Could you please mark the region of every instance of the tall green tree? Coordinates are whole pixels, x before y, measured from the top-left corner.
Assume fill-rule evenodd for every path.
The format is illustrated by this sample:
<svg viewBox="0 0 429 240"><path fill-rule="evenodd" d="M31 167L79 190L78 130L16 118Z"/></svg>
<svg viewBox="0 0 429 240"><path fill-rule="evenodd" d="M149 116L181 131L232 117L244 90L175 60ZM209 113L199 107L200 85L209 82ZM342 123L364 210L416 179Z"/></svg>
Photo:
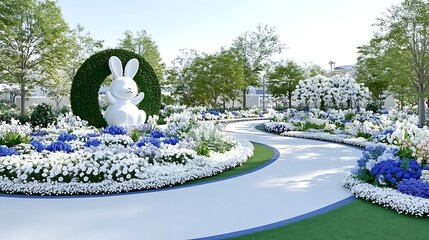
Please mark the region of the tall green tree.
<svg viewBox="0 0 429 240"><path fill-rule="evenodd" d="M166 80L163 86L170 93L173 100L183 105L191 105L192 101L192 93L190 87L193 74L190 69L194 61L200 54L196 50L192 49L180 49L178 54L172 61L172 66L166 70Z"/></svg>
<svg viewBox="0 0 429 240"><path fill-rule="evenodd" d="M64 20L60 9L55 1L45 0L2 0L0 3L0 54L1 58L0 65L0 71L9 76L12 81L20 85L21 105L21 113L23 114L25 110L25 101L27 92L32 88L55 76L57 68L64 66L67 61L67 52L70 44L67 36L68 26Z"/></svg>
<svg viewBox="0 0 429 240"><path fill-rule="evenodd" d="M140 55L151 65L154 70L157 77L161 84L163 83L164 79L164 72L166 67L162 60L161 56L159 52L158 47L155 42L147 32L146 30L137 31L135 34L131 31L128 30L124 32L124 38L119 40L119 48L125 49L136 53Z"/></svg>
<svg viewBox="0 0 429 240"><path fill-rule="evenodd" d="M299 81L304 79L304 70L296 63L292 61L284 61L279 63L275 66L273 71L268 73L268 89L274 97L278 97L286 99L287 97L288 107L291 108L292 100L293 92L296 88Z"/></svg>
<svg viewBox="0 0 429 240"><path fill-rule="evenodd" d="M257 26L256 31L246 32L236 38L233 42L231 49L241 62L243 70L244 78L246 83L245 87L241 89L243 96L243 109L246 108L246 91L248 86L260 86L259 75L261 71L268 69L268 65L270 64L270 58L276 53L281 53L285 46L281 42L279 36L275 33L275 29L266 25L261 24Z"/></svg>
<svg viewBox="0 0 429 240"><path fill-rule="evenodd" d="M386 97L387 92L394 88L391 87L393 83L390 74L388 74L390 68L386 68L386 61L388 61L388 57L383 50L382 45L383 40L375 37L371 40L369 44L358 47L358 52L359 54L355 68L356 70L356 78L357 82L363 83L371 91L372 99L376 104L378 108L381 108Z"/></svg>
<svg viewBox="0 0 429 240"><path fill-rule="evenodd" d="M305 63L303 67L304 74L304 78L307 79L318 75L322 75L326 76L328 72L319 65L309 62L310 63Z"/></svg>
<svg viewBox="0 0 429 240"><path fill-rule="evenodd" d="M401 58L401 52L394 48L388 48L386 47L388 43L383 37L374 36L368 44L358 47L358 57L356 67L356 81L362 83L370 90L372 99L379 109L382 107L387 95L392 95L399 100L401 107L405 103L416 99L415 94L415 90L409 76L408 71Z"/></svg>
<svg viewBox="0 0 429 240"><path fill-rule="evenodd" d="M423 127L425 123L425 98L428 88L429 60L429 2L422 0L406 0L400 4L392 6L384 16L378 19L378 22L374 25L379 27L379 31L374 38L381 38L383 50L382 51L390 56L390 61L386 61L386 67L395 72L397 76L407 76L401 79L404 82L408 82L413 87L418 99L419 127Z"/></svg>
<svg viewBox="0 0 429 240"><path fill-rule="evenodd" d="M235 55L228 51L221 51L220 53L212 54L211 55L207 54L197 57L189 69L193 73L191 85L191 89L194 100L194 103L202 105L208 105L215 108L219 108L219 103L223 103L224 108L227 101L232 100L233 92L242 89L245 85L241 64L238 60Z"/></svg>
<svg viewBox="0 0 429 240"><path fill-rule="evenodd" d="M71 85L75 74L85 60L95 53L103 49L103 40L96 40L90 36L90 32L86 31L82 25L79 24L69 32L68 37L70 40L70 45L67 54L67 58L68 60L65 66L56 68L57 72L56 76L44 82L43 86L46 90L47 96L54 100L58 109L60 103L64 98L70 94Z"/></svg>

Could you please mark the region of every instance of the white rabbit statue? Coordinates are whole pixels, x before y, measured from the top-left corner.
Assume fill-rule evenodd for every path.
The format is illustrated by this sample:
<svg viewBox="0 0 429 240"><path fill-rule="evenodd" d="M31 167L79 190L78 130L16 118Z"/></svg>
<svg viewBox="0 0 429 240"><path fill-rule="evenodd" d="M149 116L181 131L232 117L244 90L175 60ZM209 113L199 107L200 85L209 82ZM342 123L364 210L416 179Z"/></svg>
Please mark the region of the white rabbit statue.
<svg viewBox="0 0 429 240"><path fill-rule="evenodd" d="M132 59L128 61L125 67L125 73L123 77L123 70L121 62L119 58L115 56L109 57L109 67L114 79L110 85L109 90L105 92L107 100L110 104L104 113L104 117L108 125L127 126L139 125L144 124L146 117L145 111L138 109L137 105L144 99L144 94L142 91L137 97L138 90L137 85L133 78L138 71L139 63L137 59Z"/></svg>

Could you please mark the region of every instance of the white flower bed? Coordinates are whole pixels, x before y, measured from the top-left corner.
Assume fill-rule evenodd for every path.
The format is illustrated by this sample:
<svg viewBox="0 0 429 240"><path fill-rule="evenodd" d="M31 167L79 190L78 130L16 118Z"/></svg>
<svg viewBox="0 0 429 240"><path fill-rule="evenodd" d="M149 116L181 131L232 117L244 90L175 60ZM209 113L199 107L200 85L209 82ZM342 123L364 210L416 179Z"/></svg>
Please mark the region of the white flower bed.
<svg viewBox="0 0 429 240"><path fill-rule="evenodd" d="M13 132L28 137L31 131L32 140L11 146L0 146L0 191L11 193L17 193L47 195L92 194L111 193L164 187L183 183L190 180L207 177L240 165L253 155L253 146L249 141L236 139L228 135L213 122L198 122L197 116L189 112L183 112L179 114L173 114L167 119L167 123L161 131L155 124L155 118L149 118L148 124L134 128L127 129L114 126L110 126L101 132L93 127L88 127L79 119L71 115L67 115L59 119L56 125L45 129L37 129L21 131L22 127L15 123L2 125L0 136L7 136L1 133ZM5 137L3 142L8 142Z"/></svg>
<svg viewBox="0 0 429 240"><path fill-rule="evenodd" d="M329 133L319 132L309 132L291 131L287 131L289 132L284 132L279 135L283 136L301 138L326 141L351 145L364 148L371 143L366 140L367 139L361 138L353 138L346 135L340 136L342 135L334 135Z"/></svg>
<svg viewBox="0 0 429 240"><path fill-rule="evenodd" d="M389 208L393 209L399 213L403 213L408 214L419 216L425 216L429 217L429 199L426 199L405 194L401 193L394 189L390 188L385 188L377 187L354 178L352 175L348 175L348 176L344 178L344 186L350 189L351 192L357 197L383 206Z"/></svg>
<svg viewBox="0 0 429 240"><path fill-rule="evenodd" d="M139 159L133 159L137 161L142 161L142 165L147 165L139 178L121 181L106 180L99 183L91 183L73 182L69 183L53 182L32 182L24 183L18 180L13 181L6 179L0 178L0 189L8 193L18 193L48 195L95 194L125 192L129 191L164 187L183 183L190 180L211 176L242 164L253 155L253 145L249 142L245 140L237 140L237 145L229 151L224 153L215 153L210 157L198 156L187 164L179 164L171 163L155 164L152 166L147 164L147 160ZM132 161L129 157L126 161ZM25 164L21 166L25 169ZM131 167L127 169L133 170Z"/></svg>

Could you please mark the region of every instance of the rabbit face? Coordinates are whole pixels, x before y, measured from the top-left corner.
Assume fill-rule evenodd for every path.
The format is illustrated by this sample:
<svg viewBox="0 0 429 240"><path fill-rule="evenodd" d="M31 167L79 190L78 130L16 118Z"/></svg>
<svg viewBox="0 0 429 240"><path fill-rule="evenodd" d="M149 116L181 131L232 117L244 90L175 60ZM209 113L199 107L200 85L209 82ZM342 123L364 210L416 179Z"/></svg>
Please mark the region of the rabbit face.
<svg viewBox="0 0 429 240"><path fill-rule="evenodd" d="M114 96L120 99L127 100L133 99L137 94L138 93L138 89L136 83L131 79L124 77L119 77L121 78L114 79L111 84L109 89L113 96Z"/></svg>

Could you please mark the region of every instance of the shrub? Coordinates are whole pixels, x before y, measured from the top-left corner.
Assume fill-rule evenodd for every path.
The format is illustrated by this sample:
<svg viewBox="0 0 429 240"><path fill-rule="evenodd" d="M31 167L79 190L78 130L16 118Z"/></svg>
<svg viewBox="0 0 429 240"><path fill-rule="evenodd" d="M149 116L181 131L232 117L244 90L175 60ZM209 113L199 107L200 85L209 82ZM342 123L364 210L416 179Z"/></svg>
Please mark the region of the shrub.
<svg viewBox="0 0 429 240"><path fill-rule="evenodd" d="M43 103L36 106L31 114L30 118L30 122L32 126L46 127L50 124L54 123L56 121L56 117L51 108L51 106L45 103Z"/></svg>
<svg viewBox="0 0 429 240"><path fill-rule="evenodd" d="M121 49L107 49L93 55L84 62L78 70L73 80L70 98L71 106L73 114L88 122L91 125L97 127L105 127L107 124L100 110L98 99L98 95L99 89L103 82L111 73L108 64L108 59L112 56L117 56L124 65L131 59L136 58L139 62L139 68L137 74L133 77L138 87L139 91L145 93L145 97L138 107L146 112L147 116L158 115L161 105L161 90L159 82L154 71L148 62L141 56L133 52Z"/></svg>

